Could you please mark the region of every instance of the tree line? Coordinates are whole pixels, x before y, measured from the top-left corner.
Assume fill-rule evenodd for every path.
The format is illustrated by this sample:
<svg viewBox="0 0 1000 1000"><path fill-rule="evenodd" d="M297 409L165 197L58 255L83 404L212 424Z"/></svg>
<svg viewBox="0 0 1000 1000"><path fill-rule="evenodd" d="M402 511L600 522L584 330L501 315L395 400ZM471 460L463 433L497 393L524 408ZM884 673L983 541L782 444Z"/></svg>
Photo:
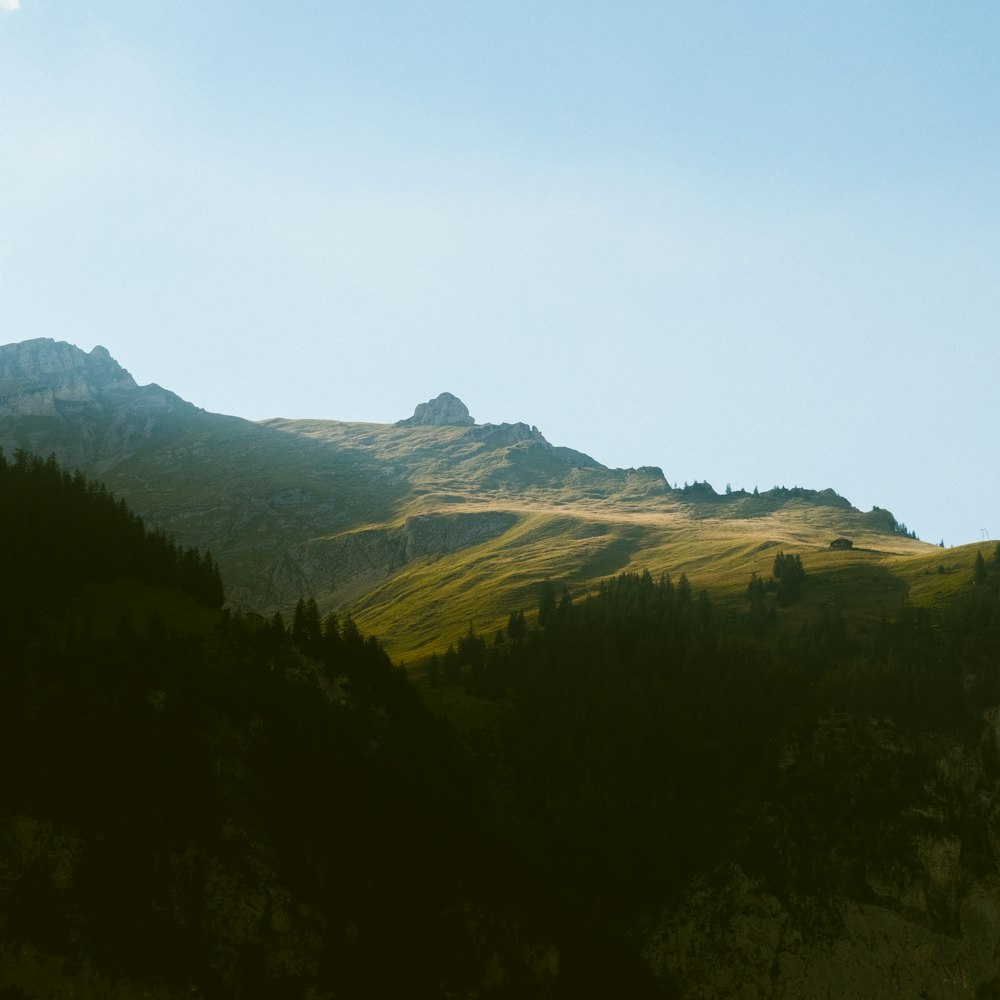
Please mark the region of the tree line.
<svg viewBox="0 0 1000 1000"><path fill-rule="evenodd" d="M0 578L0 627L11 645L16 634L31 632L44 616L61 613L86 582L107 583L123 577L142 583L179 588L209 607L221 607L225 599L221 577L210 553L179 546L161 531L147 529L141 518L99 483L88 481L81 473L64 471L52 456L44 458L19 450L9 459L0 448L0 521L5 527Z"/></svg>

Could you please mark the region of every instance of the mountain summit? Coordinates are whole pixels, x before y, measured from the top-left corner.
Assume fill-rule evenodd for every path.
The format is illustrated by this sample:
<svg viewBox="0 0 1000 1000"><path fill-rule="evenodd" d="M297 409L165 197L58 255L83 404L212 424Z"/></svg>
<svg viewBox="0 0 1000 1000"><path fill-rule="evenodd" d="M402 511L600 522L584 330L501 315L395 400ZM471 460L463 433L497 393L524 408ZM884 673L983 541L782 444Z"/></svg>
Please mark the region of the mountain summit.
<svg viewBox="0 0 1000 1000"><path fill-rule="evenodd" d="M46 337L0 346L0 440L6 448L22 448L42 454L54 453L64 465L86 468L92 474L102 475L111 463L120 460L166 429L174 427L178 418L187 418L199 412L195 406L156 384L139 386L131 374L118 363L102 345L87 352L71 344Z"/></svg>
<svg viewBox="0 0 1000 1000"><path fill-rule="evenodd" d="M119 364L103 346L96 346L88 353L74 345L49 338L39 338L0 346L0 417L19 416L67 417L79 418L82 413L97 408L138 408L148 412L192 411L197 408L156 384L139 386L130 373Z"/></svg>
<svg viewBox="0 0 1000 1000"><path fill-rule="evenodd" d="M418 404L412 417L396 422L396 427L405 427L425 425L438 426L472 426L475 422L467 407L459 398L448 392L443 392L432 400Z"/></svg>
<svg viewBox="0 0 1000 1000"><path fill-rule="evenodd" d="M88 353L70 344L45 338L0 346L0 413L5 415L60 416L67 405L73 409L80 404L93 404L104 398L139 389L130 374L115 361L104 347L98 346Z"/></svg>

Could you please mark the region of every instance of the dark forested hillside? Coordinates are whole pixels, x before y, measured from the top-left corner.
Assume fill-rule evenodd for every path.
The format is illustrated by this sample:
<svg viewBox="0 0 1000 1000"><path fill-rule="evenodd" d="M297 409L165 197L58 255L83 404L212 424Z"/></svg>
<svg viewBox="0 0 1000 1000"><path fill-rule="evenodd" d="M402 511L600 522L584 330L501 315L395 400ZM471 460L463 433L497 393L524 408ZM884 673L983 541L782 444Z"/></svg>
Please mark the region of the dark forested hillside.
<svg viewBox="0 0 1000 1000"><path fill-rule="evenodd" d="M545 886L531 886L495 833L486 791L447 723L427 712L401 670L347 618L320 620L314 601L301 601L291 623L217 612L212 626L177 635L154 613L141 623L123 614L113 634L101 634L75 611L74 595L94 580L139 579L172 602L188 586L199 599L218 603L217 577L207 556L195 558L152 533L102 489L47 462L21 455L2 465L5 523L20 526L4 553L7 642L0 675L0 996L15 998L72 995L114 997L434 997L452 995L563 996L604 964L550 919Z"/></svg>
<svg viewBox="0 0 1000 1000"><path fill-rule="evenodd" d="M15 941L92 967L113 978L195 988L196 995L227 997L304 996L322 984L388 996L410 996L403 983L429 990L426 975L453 976L444 926L450 907L459 918L461 904L447 866L480 836L475 796L445 727L421 711L403 677L372 642L327 628L328 652L321 663L304 660L283 630L223 618L217 634L205 642L124 631L104 642L81 635L32 651L2 677L2 759L15 763L0 780L0 810L4 831L2 918L9 962Z"/></svg>
<svg viewBox="0 0 1000 1000"><path fill-rule="evenodd" d="M138 583L178 588L208 607L220 607L224 599L223 585L210 554L180 548L161 532L146 530L142 520L98 483L88 482L80 472L72 474L60 468L53 457L44 460L19 450L11 460L0 451L0 521L4 531L0 562L0 628L10 651L42 621L62 613L87 582L109 582L122 578Z"/></svg>
<svg viewBox="0 0 1000 1000"><path fill-rule="evenodd" d="M963 969L970 990L926 995L973 996L1000 971L995 960L980 967L978 927L969 915L970 897L1000 916L1000 898L991 888L1000 872L994 828L1000 779L996 719L1000 688L1000 547L980 560L963 596L939 612L903 607L875 629L851 633L833 608L792 630L781 619L788 591L753 581L746 614L722 614L687 582L630 573L605 582L597 596L577 604L543 586L534 631L515 613L506 632L487 643L471 634L430 673L433 680L505 706L493 777L524 857L551 879L574 911L613 935L631 927L635 949L643 949L664 990L691 996L826 996L821 975L801 971L838 947L859 977L843 996L892 996L885 955L917 932L928 937L924 956L897 987L937 974L952 961ZM877 924L889 923L879 952L863 939ZM795 975L779 973L780 953L801 956ZM771 950L753 944L751 962L741 935L775 941ZM864 906L870 925L850 926L856 909ZM788 576L791 557L779 556L775 564ZM809 587L797 564L796 588Z"/></svg>
<svg viewBox="0 0 1000 1000"><path fill-rule="evenodd" d="M537 617L513 612L506 630L486 639L472 629L422 677L428 704L444 706L465 735L426 708L418 690L349 616L321 616L314 600L302 599L288 621L221 611L222 588L211 557L174 546L101 488L45 459L0 456L0 502L4 523L0 746L0 997L286 998L366 997L797 996L977 998L995 995L1000 969L994 930L1000 916L1000 550L982 553L951 603L934 611L900 605L872 625L845 622L832 604L803 613L814 583L795 553L777 553L772 579L750 578L743 609L720 605L681 577L620 574L584 601L541 585ZM187 602L202 615L176 630L165 611ZM146 590L145 615L131 614L126 594Z"/></svg>

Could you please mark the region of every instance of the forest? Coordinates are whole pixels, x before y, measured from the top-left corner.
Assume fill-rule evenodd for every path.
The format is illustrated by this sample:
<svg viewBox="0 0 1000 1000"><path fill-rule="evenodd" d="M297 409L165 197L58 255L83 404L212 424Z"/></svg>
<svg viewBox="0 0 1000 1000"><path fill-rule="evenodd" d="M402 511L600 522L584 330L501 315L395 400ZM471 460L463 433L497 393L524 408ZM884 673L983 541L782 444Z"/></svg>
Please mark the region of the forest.
<svg viewBox="0 0 1000 1000"><path fill-rule="evenodd" d="M0 522L5 526L0 601L0 994L4 1000L57 995L235 998L673 996L682 989L643 960L643 929L698 877L731 863L788 895L863 892L871 866L914 866L913 823L957 829L968 854L993 867L985 806L956 799L916 820L934 763L930 737L980 747L984 709L1000 701L1000 548L980 556L962 598L937 611L902 606L868 630L851 629L832 606L794 630L783 615L811 582L794 553L779 553L771 580L749 579L745 610L723 612L685 577L620 574L582 600L539 580L537 607L512 612L506 630L487 637L470 630L415 681L345 614L324 616L306 595L288 621L228 611L213 558L150 530L102 487L43 458L0 455ZM464 732L428 707L447 695L482 708L491 724ZM132 607L109 619L124 584L152 595L141 614ZM870 736L875 725L912 749L900 757L880 753ZM948 902L933 902L931 917L946 922Z"/></svg>

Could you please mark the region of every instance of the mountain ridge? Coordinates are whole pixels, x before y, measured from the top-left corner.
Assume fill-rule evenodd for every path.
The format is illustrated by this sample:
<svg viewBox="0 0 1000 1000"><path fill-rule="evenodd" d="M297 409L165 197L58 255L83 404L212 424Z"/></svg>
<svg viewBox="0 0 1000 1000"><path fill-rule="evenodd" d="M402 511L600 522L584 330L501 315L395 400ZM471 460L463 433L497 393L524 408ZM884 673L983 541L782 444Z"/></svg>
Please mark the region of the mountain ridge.
<svg viewBox="0 0 1000 1000"><path fill-rule="evenodd" d="M105 347L97 345L89 353L67 343L46 338L37 339L0 346L0 415L58 416L73 415L74 406L93 404L116 405L140 400L148 406L166 409L197 409L194 405L156 384L139 386L131 374L116 361Z"/></svg>
<svg viewBox="0 0 1000 1000"><path fill-rule="evenodd" d="M45 337L0 346L0 418L27 416L63 417L74 420L94 406L189 415L209 413L154 382L143 386L100 344L88 352L68 343ZM522 445L525 452L540 451L556 456L571 467L596 469L662 480L666 492L674 491L659 466L647 465L625 469L612 468L575 449L550 444L538 428L523 422L477 424L462 399L446 391L426 402L418 403L412 416L390 424L353 422L339 419L266 418L245 423L291 431L307 436L321 436L321 429L333 425L349 428L467 428L467 438L495 448ZM777 487L754 496L774 497L788 494L825 503L832 496L837 504L854 506L832 490ZM744 490L719 494L706 482L694 482L677 492L690 499L715 500L730 496L737 500L751 496ZM237 416L210 414L228 420L245 420Z"/></svg>
<svg viewBox="0 0 1000 1000"><path fill-rule="evenodd" d="M220 565L233 606L265 614L290 609L301 596L315 596L323 611L349 608L398 655L423 656L448 641L457 624L444 618L442 594L453 595L449 607L489 628L531 601L531 586L547 577L582 593L611 573L648 568L654 572L687 573L698 585L720 588L737 601L752 572L765 573L774 545L796 548L825 564L830 540L842 535L852 538L858 551L840 559L890 558L931 548L902 535L888 510L863 513L833 491L778 487L768 491L716 493L706 482L674 489L658 466L612 470L581 451L552 444L530 423L476 424L462 401L448 392L417 406L413 417L390 424L279 418L257 421L208 412L155 385L140 386L103 347L86 353L68 344L45 339L0 347L0 447L54 455L63 464L100 478L149 522L172 534L180 544L210 549Z"/></svg>

